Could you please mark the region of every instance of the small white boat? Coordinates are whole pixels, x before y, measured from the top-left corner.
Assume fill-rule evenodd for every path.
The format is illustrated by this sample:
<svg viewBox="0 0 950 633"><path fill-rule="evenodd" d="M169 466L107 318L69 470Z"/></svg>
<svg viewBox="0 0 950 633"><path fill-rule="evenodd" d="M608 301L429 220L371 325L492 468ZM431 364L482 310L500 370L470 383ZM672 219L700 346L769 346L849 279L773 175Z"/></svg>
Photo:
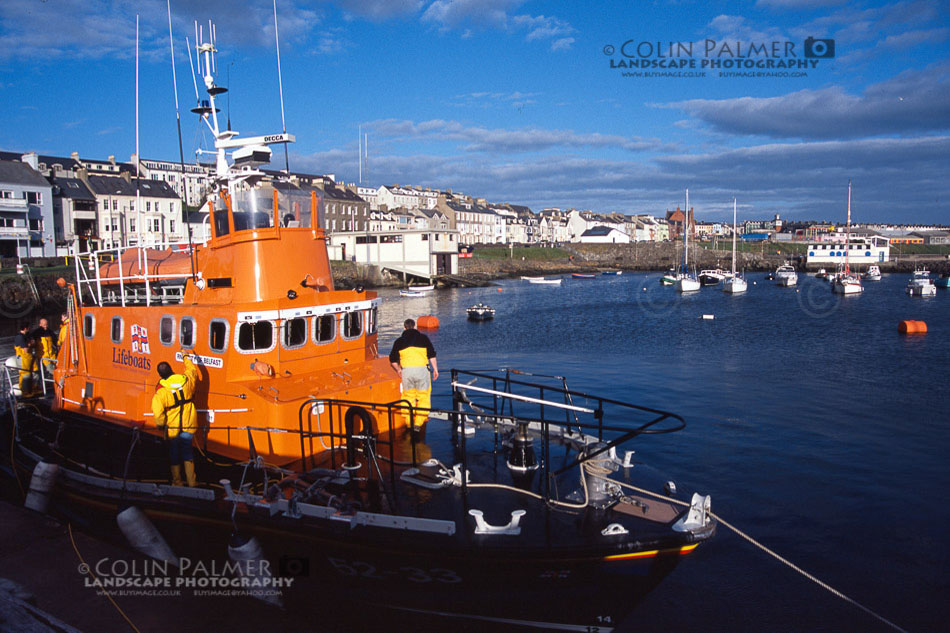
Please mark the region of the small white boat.
<svg viewBox="0 0 950 633"><path fill-rule="evenodd" d="M682 293L698 291L701 287L700 281L693 276L687 274L680 277L674 284L676 291Z"/></svg>
<svg viewBox="0 0 950 633"><path fill-rule="evenodd" d="M916 270L909 281L905 289L907 293L912 296L934 296L936 293L936 287L933 283L930 277L930 271L925 269Z"/></svg>
<svg viewBox="0 0 950 633"><path fill-rule="evenodd" d="M798 276L793 266L787 264L778 267L773 275L777 285L788 287L797 285Z"/></svg>
<svg viewBox="0 0 950 633"><path fill-rule="evenodd" d="M860 277L850 271L848 254L850 251L850 231L851 209L851 182L849 179L848 192L847 215L847 222L845 248L845 262L843 271L837 272L832 282L832 291L837 294L849 295L862 293L864 289L861 283Z"/></svg>
<svg viewBox="0 0 950 633"><path fill-rule="evenodd" d="M882 273L878 265L871 265L865 273L864 275L864 279L870 281L880 281L882 277Z"/></svg>
<svg viewBox="0 0 950 633"><path fill-rule="evenodd" d="M828 274L825 268L820 268L816 274L815 275L816 278L826 278Z"/></svg>
<svg viewBox="0 0 950 633"><path fill-rule="evenodd" d="M734 197L734 212L733 235L732 264L731 273L728 273L723 283L723 291L734 294L745 292L747 289L747 281L738 274L736 270L736 222L737 202Z"/></svg>
<svg viewBox="0 0 950 633"><path fill-rule="evenodd" d="M690 226L689 221L689 196L688 189L686 189L686 215L683 234L684 238L683 261L681 274L677 276L674 285L676 291L682 293L698 291L701 285L695 274L688 273L688 256L689 230Z"/></svg>
<svg viewBox="0 0 950 633"><path fill-rule="evenodd" d="M561 278L548 279L546 278L532 278L528 279L529 283L536 284L541 284L558 285L562 283L563 279Z"/></svg>
<svg viewBox="0 0 950 633"><path fill-rule="evenodd" d="M832 291L837 294L848 295L861 293L864 289L858 276L850 273L846 273L837 276L832 285Z"/></svg>
<svg viewBox="0 0 950 633"><path fill-rule="evenodd" d="M419 291L407 289L404 289L399 291L400 296L405 297L423 297L427 296L427 292L423 291Z"/></svg>
<svg viewBox="0 0 950 633"><path fill-rule="evenodd" d="M520 279L529 281L543 279L543 277L539 276L521 276Z"/></svg>

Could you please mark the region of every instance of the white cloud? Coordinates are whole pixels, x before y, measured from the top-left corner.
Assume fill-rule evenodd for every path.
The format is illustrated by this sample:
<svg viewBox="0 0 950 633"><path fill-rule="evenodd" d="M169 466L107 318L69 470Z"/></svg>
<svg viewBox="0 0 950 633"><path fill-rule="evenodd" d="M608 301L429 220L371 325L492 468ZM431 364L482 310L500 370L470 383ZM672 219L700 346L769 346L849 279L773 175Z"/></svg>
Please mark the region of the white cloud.
<svg viewBox="0 0 950 633"><path fill-rule="evenodd" d="M803 90L777 97L765 98L746 97L720 100L697 99L667 104L661 107L675 107L685 111L721 132L735 134L758 135L776 138L803 138L816 139L851 138L889 134L930 132L950 129L950 64L942 64L920 71L908 71L889 80L869 86L860 96L847 93L841 86L835 86L818 90Z"/></svg>
<svg viewBox="0 0 950 633"><path fill-rule="evenodd" d="M467 155L446 156L421 153L406 156L370 155L369 166L373 184L403 183L460 191L492 200L526 204L536 210L548 206L588 208L598 211L622 210L660 214L680 201L684 188L690 187L691 199L703 219L731 219L731 202L734 195L760 213L779 213L790 219L843 219L848 178L854 180L854 213L860 221L892 220L946 222L946 211L932 201L949 199L950 189L945 176L945 157L950 154L950 136L909 139L879 139L766 145L714 150L694 155L672 153L654 160L617 160L575 155L510 158L503 156L474 161ZM295 169L309 169L316 173L357 173L355 152L332 151L294 158Z"/></svg>
<svg viewBox="0 0 950 633"><path fill-rule="evenodd" d="M422 0L341 0L340 5L342 9L348 12L371 20L378 21L415 13L421 9L423 5Z"/></svg>
<svg viewBox="0 0 950 633"><path fill-rule="evenodd" d="M492 129L476 126L467 126L457 121L431 120L417 123L404 120L387 119L368 123L363 126L371 129L377 137L393 140L423 140L431 142L458 142L458 149L468 152L503 153L525 153L570 148L610 148L638 152L658 149L662 144L655 139L629 138L624 136L595 133L577 133L571 130L552 130L537 128L507 129Z"/></svg>

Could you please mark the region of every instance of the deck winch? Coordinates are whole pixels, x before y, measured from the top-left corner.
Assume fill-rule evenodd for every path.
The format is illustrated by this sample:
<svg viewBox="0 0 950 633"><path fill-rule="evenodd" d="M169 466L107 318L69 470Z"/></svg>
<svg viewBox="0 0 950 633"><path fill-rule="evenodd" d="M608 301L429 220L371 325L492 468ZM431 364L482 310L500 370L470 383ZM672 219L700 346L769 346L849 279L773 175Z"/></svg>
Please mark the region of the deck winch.
<svg viewBox="0 0 950 633"><path fill-rule="evenodd" d="M539 469L540 465L533 446L533 441L528 432L527 423L519 423L517 429L513 435L511 448L506 462L513 479L518 486L530 485L535 472Z"/></svg>

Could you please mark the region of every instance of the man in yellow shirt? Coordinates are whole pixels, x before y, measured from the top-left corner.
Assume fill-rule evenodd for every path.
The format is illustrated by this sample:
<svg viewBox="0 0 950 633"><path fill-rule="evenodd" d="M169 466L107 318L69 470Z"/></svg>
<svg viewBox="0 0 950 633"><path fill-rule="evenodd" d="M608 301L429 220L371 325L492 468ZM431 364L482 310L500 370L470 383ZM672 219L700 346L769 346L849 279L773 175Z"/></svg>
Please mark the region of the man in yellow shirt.
<svg viewBox="0 0 950 633"><path fill-rule="evenodd" d="M19 378L19 387L22 397L28 397L34 395L34 379L33 372L35 368L35 359L33 351L33 340L29 332L29 326L24 323L20 328L19 333L15 336L14 343L15 352L20 361Z"/></svg>
<svg viewBox="0 0 950 633"><path fill-rule="evenodd" d="M404 323L404 331L394 344L389 357L392 366L402 380L403 398L412 404L414 413L412 424L414 430L420 430L427 420L431 403L431 382L437 379L439 375L435 350L428 337L415 329L415 320L407 319ZM430 381L428 365L432 366L432 376Z"/></svg>
<svg viewBox="0 0 950 633"><path fill-rule="evenodd" d="M190 356L182 350L181 354L184 362L184 371L180 374L174 373L168 362L158 363L157 370L160 377L159 386L152 400L152 410L157 427L166 429L171 468L172 484L178 486L182 485L182 468L184 468L185 480L189 487L196 486L192 440L193 436L197 429L197 414L193 399L199 374Z"/></svg>

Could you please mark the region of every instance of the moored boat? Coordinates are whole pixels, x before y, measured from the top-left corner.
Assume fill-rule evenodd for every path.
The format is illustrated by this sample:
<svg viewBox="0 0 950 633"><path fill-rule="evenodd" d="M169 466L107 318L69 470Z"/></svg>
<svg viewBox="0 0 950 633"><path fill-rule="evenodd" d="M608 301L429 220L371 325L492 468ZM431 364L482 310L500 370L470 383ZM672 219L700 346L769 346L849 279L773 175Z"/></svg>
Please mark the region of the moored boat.
<svg viewBox="0 0 950 633"><path fill-rule="evenodd" d="M708 286L717 285L727 278L727 273L720 269L708 269L700 271L699 278L701 285Z"/></svg>
<svg viewBox="0 0 950 633"><path fill-rule="evenodd" d="M690 226L689 219L690 213L688 189L686 190L685 217L683 236L684 240L683 261L680 273L677 277L674 284L675 290L680 293L686 293L698 291L701 285L695 274L689 272L688 261L688 255L689 233Z"/></svg>
<svg viewBox="0 0 950 633"><path fill-rule="evenodd" d="M527 280L532 284L547 285L559 285L563 282L563 278L532 278Z"/></svg>
<svg viewBox="0 0 950 633"><path fill-rule="evenodd" d="M480 302L472 306L467 309L467 318L470 320L479 321L490 320L494 318L495 313L495 309Z"/></svg>
<svg viewBox="0 0 950 633"><path fill-rule="evenodd" d="M925 269L916 269L904 290L911 296L934 296L936 293L936 286L932 281L929 270Z"/></svg>
<svg viewBox="0 0 950 633"><path fill-rule="evenodd" d="M597 275L590 273L591 274L585 273L571 273L571 277L575 279L588 279L595 278Z"/></svg>
<svg viewBox="0 0 950 633"><path fill-rule="evenodd" d="M617 270L615 271L602 271L601 274L606 276L610 275L614 275L618 276L622 274L622 271Z"/></svg>
<svg viewBox="0 0 950 633"><path fill-rule="evenodd" d="M217 127L215 97L224 91L212 80L214 42L197 44L209 102L199 108L215 135L218 156L208 243L186 245L184 266L171 246L154 251L124 247L76 255L76 284L65 284L68 328L52 374L42 380L47 395L19 403L8 372L3 393L17 413L1 419L3 461L18 479L45 483L41 509L106 535L134 508L137 523L151 528L145 541L123 530L132 546L167 561L186 555L197 561L224 557L277 571L256 585L291 607L319 614L341 602L463 619L468 624L583 631L610 631L642 598L717 529L708 498L695 493L688 502L644 491L650 474L613 457L628 442L680 430L686 423L676 414L524 378L525 372L451 370L451 408L422 409L425 433L411 432L419 410L407 405L398 375L380 349L375 292L334 288L316 190L296 198L257 169L270 152L268 145L292 141L288 133L246 139ZM168 445L152 402L159 364L198 374L194 395L174 405L196 409L196 486L168 480ZM259 164L235 163L227 150L253 155ZM353 611L353 629L362 623L363 612ZM163 536L165 547L155 550L153 535ZM102 265L102 256L112 254L115 265Z"/></svg>
<svg viewBox="0 0 950 633"><path fill-rule="evenodd" d="M863 276L864 279L870 281L880 281L882 278L882 274L879 266L875 265L870 265L868 269Z"/></svg>
<svg viewBox="0 0 950 633"><path fill-rule="evenodd" d="M845 257L844 268L831 280L832 290L835 294L850 295L862 293L864 289L859 275L851 272L849 262L850 242L851 200L851 182L849 179L848 188L847 215L846 228Z"/></svg>
<svg viewBox="0 0 950 633"><path fill-rule="evenodd" d="M795 286L798 280L798 276L794 267L788 264L783 265L778 267L773 275L775 281L777 285L785 287Z"/></svg>
<svg viewBox="0 0 950 633"><path fill-rule="evenodd" d="M723 282L723 291L734 294L745 292L747 289L747 281L736 272L736 246L737 224L737 201L734 197L734 219L732 235L733 242L732 249L732 259L731 272Z"/></svg>

